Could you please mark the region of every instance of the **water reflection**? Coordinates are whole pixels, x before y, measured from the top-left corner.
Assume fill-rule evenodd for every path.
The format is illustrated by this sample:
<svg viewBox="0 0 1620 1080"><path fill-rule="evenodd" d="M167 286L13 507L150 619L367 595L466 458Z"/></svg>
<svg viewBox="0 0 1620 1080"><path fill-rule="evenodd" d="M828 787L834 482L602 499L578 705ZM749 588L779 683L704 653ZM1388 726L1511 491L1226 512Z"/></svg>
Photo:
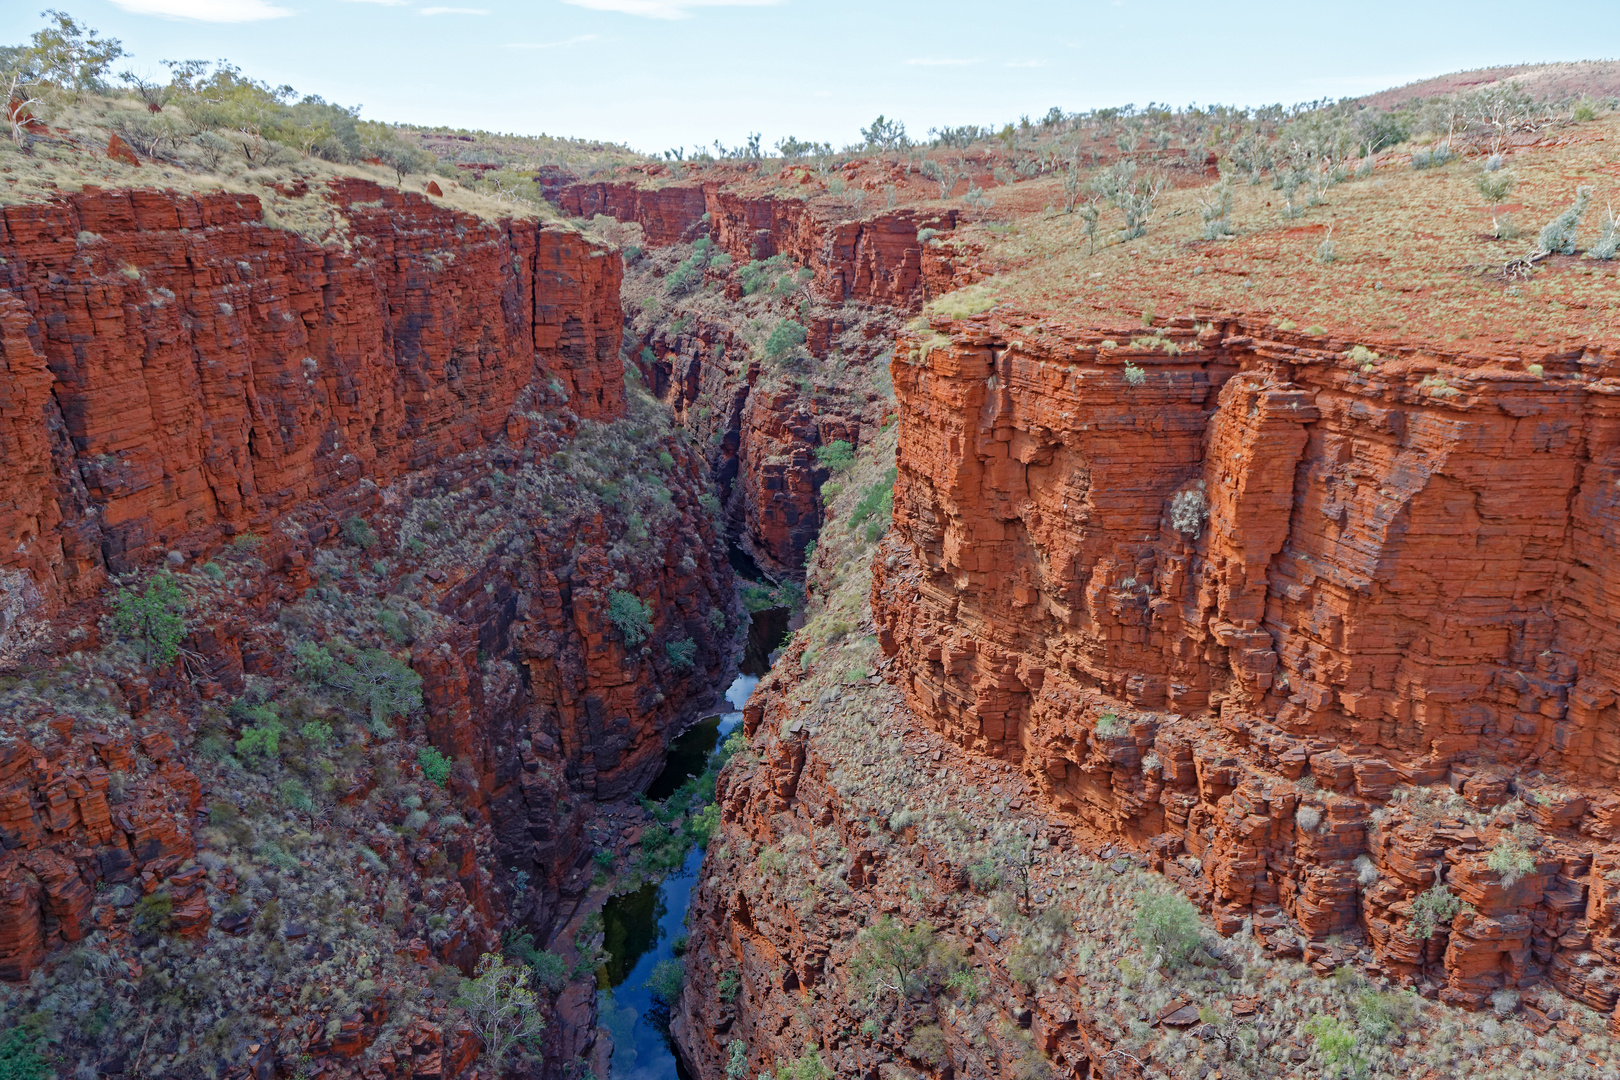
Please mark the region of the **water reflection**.
<svg viewBox="0 0 1620 1080"><path fill-rule="evenodd" d="M694 847L682 867L662 880L610 899L603 910L607 962L599 972L601 1022L613 1038L612 1080L690 1080L679 1062L668 1032L668 1016L645 985L659 962L676 957L675 944L687 936L684 922L692 889L697 881L705 852ZM648 795L665 798L690 776L700 772L716 748L741 723L743 707L759 678L742 674L724 695L734 710L703 722L677 739L666 768Z"/></svg>

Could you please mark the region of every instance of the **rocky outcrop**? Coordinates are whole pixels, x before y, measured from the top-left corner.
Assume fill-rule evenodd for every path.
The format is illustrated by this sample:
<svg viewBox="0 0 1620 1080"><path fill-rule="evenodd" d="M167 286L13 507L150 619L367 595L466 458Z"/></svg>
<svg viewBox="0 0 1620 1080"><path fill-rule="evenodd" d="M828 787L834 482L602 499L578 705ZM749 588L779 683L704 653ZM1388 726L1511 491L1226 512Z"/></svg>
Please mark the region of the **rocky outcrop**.
<svg viewBox="0 0 1620 1080"><path fill-rule="evenodd" d="M77 654L56 674L0 681L7 722L0 744L0 978L69 963L51 950L93 937L92 951L163 982L196 983L202 1013L223 993L242 1018L222 1058L266 1077L313 1062L333 1075L462 1076L478 1055L473 1031L423 988L443 964L467 975L509 926L527 928L541 945L591 883L595 806L631 797L659 772L669 738L718 696L746 631L719 531L704 505L708 470L645 395L624 392L618 255L568 228L520 221L484 222L372 184L335 184L326 202L341 227L325 248L265 222L252 198L93 191L45 206L6 208L0 268L13 288L0 294L1 440L20 466L0 478L4 646ZM186 597L188 627L175 663L144 665L95 617L102 584L161 560ZM390 716L294 657L315 644L341 657L378 647L421 679L422 708ZM594 1038L587 993L576 1025L549 1029L555 1074ZM108 1068L134 1053L142 1032L119 1025L81 1049ZM152 1039L170 1055L202 1053L180 1014L158 1018ZM255 724L276 726L283 751L256 751L243 742ZM196 954L164 944L171 934L208 941ZM449 774L428 775L426 749L441 753ZM272 982L306 985L293 1006ZM55 612L52 637L32 629Z"/></svg>
<svg viewBox="0 0 1620 1080"><path fill-rule="evenodd" d="M1601 868L1614 859L1620 743L1612 573L1599 550L1616 525L1613 382L1601 356L1528 370L1513 358L1438 356L1412 349L1383 359L1266 325L1184 319L1124 345L1131 332L1032 325L1007 317L935 326L897 351L893 371L902 419L893 541L876 567L871 603L911 707L960 746L1017 764L1048 802L1088 828L1138 846L1233 933L1246 919L1274 951L1301 953L1321 970L1355 960L1474 1008L1498 989L1551 984L1602 1009L1615 1007L1613 986L1597 987L1585 973L1620 957L1620 930ZM1413 923L1412 900L1440 881L1473 909L1426 938ZM1493 850L1517 851L1522 871L1505 879L1486 859Z"/></svg>
<svg viewBox="0 0 1620 1080"><path fill-rule="evenodd" d="M8 464L0 497L0 569L27 571L39 593L39 615L90 595L105 577L174 548L191 551L262 525L302 503L343 499L507 434L522 438L522 409L565 397L579 417L609 417L620 411L618 257L568 229L525 221L490 223L437 207L424 198L353 180L334 182L327 212L344 229L344 247L323 247L267 221L256 197L226 193L189 197L154 191L87 191L50 203L7 207L0 222L0 365L8 375L0 406L0 439Z"/></svg>
<svg viewBox="0 0 1620 1080"><path fill-rule="evenodd" d="M741 194L716 183L669 185L645 188L630 182L594 182L542 187L566 216L590 218L598 214L641 225L648 243L660 245L707 236L739 263L783 255L814 272L816 289L831 302L857 301L911 309L926 298L923 248L917 234L923 229L954 229L959 219L956 210L925 211L912 208L890 209L859 220L843 220L801 199Z"/></svg>

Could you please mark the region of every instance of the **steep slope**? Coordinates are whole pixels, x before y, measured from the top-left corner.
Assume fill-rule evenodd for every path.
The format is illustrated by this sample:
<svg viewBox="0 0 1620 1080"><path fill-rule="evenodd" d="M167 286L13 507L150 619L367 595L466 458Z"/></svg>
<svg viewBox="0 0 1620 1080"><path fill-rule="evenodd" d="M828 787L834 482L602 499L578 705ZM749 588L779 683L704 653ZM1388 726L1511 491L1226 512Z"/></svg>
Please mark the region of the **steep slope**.
<svg viewBox="0 0 1620 1080"><path fill-rule="evenodd" d="M28 586L4 631L24 662L4 683L0 960L9 1022L38 1024L63 1056L110 1072L152 1059L185 1076L224 1063L266 1075L312 1062L341 1075L457 1075L473 1065L479 1041L449 999L505 927L529 929L543 942L589 886L599 808L632 795L657 775L669 737L717 696L745 631L700 462L658 404L622 382L617 254L568 229L519 220L490 225L390 190L335 185L330 206L350 223L350 244L320 247L262 222L252 204L141 192L90 193L45 206L7 209L5 364L23 390L4 413L10 445L29 451L26 474L8 473L8 581ZM137 593L173 582L185 611L177 659L151 661L96 599L108 579ZM549 1027L545 1057L554 1073L591 1048L591 993L555 969L568 1018Z"/></svg>

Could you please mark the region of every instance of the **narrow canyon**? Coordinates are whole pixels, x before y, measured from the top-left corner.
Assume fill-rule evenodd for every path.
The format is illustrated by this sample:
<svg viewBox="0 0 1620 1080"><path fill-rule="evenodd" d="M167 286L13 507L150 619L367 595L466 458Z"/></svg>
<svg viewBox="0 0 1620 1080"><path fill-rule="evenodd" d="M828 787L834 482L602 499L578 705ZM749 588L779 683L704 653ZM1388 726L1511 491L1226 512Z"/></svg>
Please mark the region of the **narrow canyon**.
<svg viewBox="0 0 1620 1080"><path fill-rule="evenodd" d="M79 147L97 181L18 187L57 129L18 118L0 182L0 1021L73 1077L703 1080L1620 1076L1620 425L1614 257L1551 249L1508 262L1461 212L1385 252L1408 208L1477 183L1404 141L1322 167L1318 202L1297 206L1279 159L1234 188L1237 146L1136 147L1117 115L1076 115L918 150L525 170L518 200L476 159L430 174L385 160L244 167L227 185L173 180L155 149ZM1607 169L1613 110L1502 138L1530 215L1564 211L1564 171ZM1148 164L1163 171L1139 223L1125 194ZM1493 254L1442 272L1439 250L1466 239ZM449 162L451 135L413 134Z"/></svg>

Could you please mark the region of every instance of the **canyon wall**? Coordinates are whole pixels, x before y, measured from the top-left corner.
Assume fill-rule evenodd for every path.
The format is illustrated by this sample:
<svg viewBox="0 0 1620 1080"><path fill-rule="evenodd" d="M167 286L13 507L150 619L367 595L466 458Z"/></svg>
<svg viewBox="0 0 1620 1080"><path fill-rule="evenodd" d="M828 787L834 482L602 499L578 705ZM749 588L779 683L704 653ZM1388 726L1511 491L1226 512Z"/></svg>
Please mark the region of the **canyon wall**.
<svg viewBox="0 0 1620 1080"><path fill-rule="evenodd" d="M1598 356L1547 357L1531 370L1514 358L1401 354L1347 361L1347 346L1265 327L1184 319L1123 347L1103 331L1023 326L1013 318L934 323L933 334L901 342L892 370L902 416L893 540L875 566L871 606L911 708L960 746L1017 764L1047 802L1093 833L1138 844L1230 934L1247 920L1274 951L1302 956L1322 971L1353 961L1477 1008L1497 989L1551 984L1597 1008L1614 1008L1617 990L1600 965L1620 961L1620 917L1610 876L1620 857L1617 583L1607 554L1620 519L1613 363ZM1440 880L1472 908L1430 938L1415 931L1411 901ZM1529 869L1505 878L1486 857L1503 844L1523 851Z"/></svg>
<svg viewBox="0 0 1620 1080"><path fill-rule="evenodd" d="M529 928L543 944L591 884L594 806L634 795L660 771L669 737L718 697L746 632L721 534L703 504L708 471L646 395L626 395L621 362L620 256L566 227L521 221L485 222L373 184L344 181L319 197L343 229L325 248L266 222L251 196L88 191L47 205L6 207L0 243L0 437L7 465L0 487L5 665L26 658L33 675L0 681L8 722L0 754L0 977L25 980L60 945L96 935L96 950L129 959L152 944L137 898L162 898L168 932L208 941L210 949L142 963L158 975L233 995L241 1016L278 1016L266 1034L219 1051L265 1077L311 1057L346 1075L460 1075L478 1052L472 1030L410 1003L440 963L469 974L505 924ZM372 968L375 997L351 1012L331 980L289 1014L258 960L292 958L249 885L232 832L240 815L259 830L251 861L260 864L289 782L307 785L327 826L303 852L304 882L335 873L365 913L334 938L327 902L286 884L276 898L314 943L304 959ZM113 649L98 601L109 578L157 562L174 572L190 609L180 662L147 666ZM334 650L379 645L421 676L422 710L383 727L348 728L346 699L295 662L298 647L324 643ZM290 719L283 735L302 760L247 770L223 757L267 708L292 717L316 708L347 736L337 764ZM595 1034L590 990L570 988L546 1039L553 1073L588 1050ZM440 798L416 754L430 745L452 764L437 818L418 809ZM619 590L644 605L638 642L609 613ZM193 966L248 948L228 987ZM122 1062L121 1031L107 1031L90 1050ZM71 648L71 675L45 676L36 665ZM203 1053L177 1013L173 1054Z"/></svg>
<svg viewBox="0 0 1620 1080"><path fill-rule="evenodd" d="M0 223L0 360L7 376L0 437L8 465L0 502L0 570L27 571L45 613L94 593L107 569L122 570L169 548L196 548L262 524L304 502L343 498L503 435L521 406L565 396L580 417L608 417L621 411L619 258L566 228L519 221L488 223L364 181L344 181L330 191L328 212L345 227L345 248L326 248L265 222L257 197L227 193L186 197L154 191L88 191L50 203L6 207Z"/></svg>
<svg viewBox="0 0 1620 1080"><path fill-rule="evenodd" d="M917 234L922 228L954 229L960 216L954 208L932 211L904 208L885 210L863 219L847 220L798 198L740 194L713 183L643 187L631 182L597 182L543 186L544 195L567 216L589 218L598 214L641 225L648 243L660 245L707 236L739 263L783 255L814 272L816 288L831 302L855 301L911 308L924 298L924 253Z"/></svg>

